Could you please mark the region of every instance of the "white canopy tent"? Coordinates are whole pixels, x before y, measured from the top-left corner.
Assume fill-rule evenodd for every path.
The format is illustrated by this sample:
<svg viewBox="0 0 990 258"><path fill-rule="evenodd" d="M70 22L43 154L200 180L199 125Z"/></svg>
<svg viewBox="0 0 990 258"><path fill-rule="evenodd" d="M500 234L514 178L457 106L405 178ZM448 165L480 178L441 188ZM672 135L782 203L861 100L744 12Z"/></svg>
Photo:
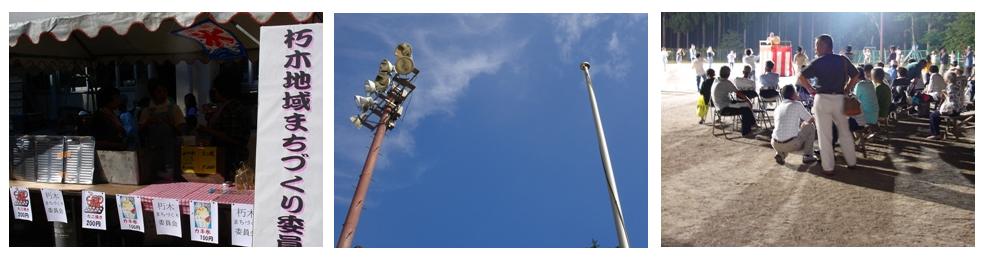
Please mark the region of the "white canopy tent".
<svg viewBox="0 0 990 258"><path fill-rule="evenodd" d="M248 13L228 12L224 13L192 12L125 12L121 13L11 13L9 31L10 63L46 70L65 68L75 68L94 63L145 63L178 62L196 60L203 62L208 61L200 45L195 41L175 35L173 31L189 27L206 19L212 19L218 24L235 35L248 51L250 60L257 61L258 45L256 41L261 26L321 22L322 16L312 12L290 13L252 12Z"/></svg>

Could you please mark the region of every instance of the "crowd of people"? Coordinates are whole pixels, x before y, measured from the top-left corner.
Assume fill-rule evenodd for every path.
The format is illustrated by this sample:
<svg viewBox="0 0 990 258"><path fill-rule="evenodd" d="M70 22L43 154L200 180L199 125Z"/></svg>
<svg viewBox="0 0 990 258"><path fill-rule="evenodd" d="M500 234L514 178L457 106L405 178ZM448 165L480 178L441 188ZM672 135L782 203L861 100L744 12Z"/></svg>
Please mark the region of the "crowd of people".
<svg viewBox="0 0 990 258"><path fill-rule="evenodd" d="M741 77L729 78L735 68L735 52L731 51L727 56L728 64L716 69L712 67L713 50L709 48L705 59L692 45L688 51L692 59L691 65L696 76L696 85L700 95L699 106L700 125L705 123L706 112L716 112L721 116L741 116L740 134L750 139L755 136L756 119L754 112L766 113L771 110L764 107L754 107L754 103L770 101L777 103L773 113L769 142L776 153L774 159L779 164L784 164L788 153L801 153L805 164L820 163L824 175L833 175L835 170L835 146L840 147L847 169L855 169L857 165L855 146L881 132L882 125L889 125L894 118L905 115L929 120L929 140L941 139L943 117L955 117L967 110L974 110L975 92L975 55L971 47L966 47L959 59L942 48L922 58L906 56L896 47L892 47L885 61L874 60L872 51L865 47L861 58L856 58L851 46L846 46L841 53L835 53L831 35L824 34L815 38L814 59L809 58L802 47L797 47L791 63L798 77L795 83L781 86L780 75L774 72L775 62L763 61L763 74L756 79L757 57L750 48L743 51ZM679 48L675 56L679 63L683 51Z"/></svg>
<svg viewBox="0 0 990 258"><path fill-rule="evenodd" d="M147 166L155 183L163 183L184 181L179 163L181 136L193 136L203 140L203 144L217 147L221 156L218 162L223 162L222 168L232 169L219 170L225 181L233 181L232 168L246 160L249 147L247 143L253 123L246 106L240 101L239 76L219 76L214 81L210 93L211 103L200 106L196 106L196 97L191 93L185 96L185 109L180 109L178 105L171 101L167 92L170 85L163 79L149 79L147 85L149 98L139 101L134 109L128 110L121 91L113 87L104 87L97 92L97 104L99 108L92 116L86 129L80 133L94 136L98 150L111 150L118 151L129 150L147 154L140 157ZM200 114L205 118L206 124L198 124Z"/></svg>

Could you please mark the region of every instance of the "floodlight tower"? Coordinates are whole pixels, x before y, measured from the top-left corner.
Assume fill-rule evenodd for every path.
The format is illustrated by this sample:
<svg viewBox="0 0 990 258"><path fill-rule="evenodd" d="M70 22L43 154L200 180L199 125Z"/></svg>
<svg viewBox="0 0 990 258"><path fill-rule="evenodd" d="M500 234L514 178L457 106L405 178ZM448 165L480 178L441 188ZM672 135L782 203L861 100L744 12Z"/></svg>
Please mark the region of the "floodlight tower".
<svg viewBox="0 0 990 258"><path fill-rule="evenodd" d="M364 87L366 96L355 96L355 101L360 111L358 115L350 117L350 121L358 128L363 126L376 132L373 139L342 229L340 233L336 248L347 248L351 247L367 193L370 185L379 150L386 131L393 129L398 118L402 116L404 109L402 105L409 95L416 87L412 82L419 75L419 70L415 67L412 57L412 46L408 43L401 43L395 48L396 66L386 59L381 60L378 73L375 79L366 81ZM372 116L378 116L378 120L373 122L368 119Z"/></svg>
<svg viewBox="0 0 990 258"><path fill-rule="evenodd" d="M584 62L579 66L584 73L594 120L596 126L599 145L599 149L606 179L607 186L609 191L616 230L619 248L628 248L629 246L617 187L614 179L611 162L605 137L599 114L598 106L592 84L590 73L590 62Z"/></svg>

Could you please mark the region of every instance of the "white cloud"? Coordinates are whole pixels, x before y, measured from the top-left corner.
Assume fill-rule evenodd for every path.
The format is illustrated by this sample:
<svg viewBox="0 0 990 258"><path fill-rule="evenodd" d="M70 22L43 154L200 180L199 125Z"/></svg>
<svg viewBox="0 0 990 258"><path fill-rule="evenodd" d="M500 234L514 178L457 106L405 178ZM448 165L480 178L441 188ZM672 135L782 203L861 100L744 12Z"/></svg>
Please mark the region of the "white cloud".
<svg viewBox="0 0 990 258"><path fill-rule="evenodd" d="M559 44L563 59L569 59L572 53L572 49L581 39L585 31L595 26L604 19L602 16L595 14L558 14L553 16L552 21L558 32L554 34L555 43Z"/></svg>
<svg viewBox="0 0 990 258"><path fill-rule="evenodd" d="M400 42L410 42L413 46L413 56L417 67L423 70L415 82L417 88L406 103L407 113L398 122L396 129L388 133L380 151L376 170L389 167L394 155L415 156L415 142L413 134L420 120L433 115L455 115L457 101L479 76L495 74L528 43L528 39L503 30L504 24L509 20L503 15L486 14L452 15L449 21L445 17L444 22L430 24L396 23L396 17L387 17L357 24L341 24L345 27L377 36L385 45L393 46ZM373 135L365 129L356 130L345 121L336 121L335 124L341 124L335 131L335 155L342 155L347 163L336 165L348 171L335 171L335 189L352 189L357 181ZM378 189L398 189L414 184L428 169L419 165L401 176L409 181L391 180L376 183ZM379 55L391 58L391 49L383 49ZM335 196L335 202L349 201L351 197ZM351 54L337 52L337 55L350 56ZM407 35L403 39L395 35ZM353 55L366 55L362 52Z"/></svg>
<svg viewBox="0 0 990 258"><path fill-rule="evenodd" d="M628 53L620 42L616 32L613 32L607 45L606 52L608 54L608 58L602 67L605 74L614 78L622 78L626 76L631 68L631 64L628 60Z"/></svg>
<svg viewBox="0 0 990 258"><path fill-rule="evenodd" d="M627 50L629 42L620 40L633 35L625 35L621 33L639 26L645 26L644 15L639 14L619 15L584 14L561 14L553 16L552 21L556 31L554 35L555 42L560 46L560 55L563 62L576 62L575 57L578 53L596 53L605 52L605 56L577 56L591 61L596 69L591 70L593 74L604 73L605 76L618 79L624 78L629 72L631 65ZM588 35L590 30L594 29L605 23L609 23L608 27L614 29L608 37L597 37L593 35ZM645 38L638 38L635 40L645 40ZM581 47L580 52L576 47Z"/></svg>

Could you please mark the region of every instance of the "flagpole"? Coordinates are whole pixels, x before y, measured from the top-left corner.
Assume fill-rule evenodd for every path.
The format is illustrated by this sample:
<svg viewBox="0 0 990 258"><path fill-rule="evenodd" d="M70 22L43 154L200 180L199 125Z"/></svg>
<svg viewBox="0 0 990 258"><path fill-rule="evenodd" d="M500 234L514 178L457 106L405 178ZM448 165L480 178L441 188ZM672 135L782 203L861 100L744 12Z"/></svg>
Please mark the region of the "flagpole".
<svg viewBox="0 0 990 258"><path fill-rule="evenodd" d="M619 248L629 248L628 240L619 198L617 186L616 187L606 140L601 122L597 103L590 76L590 63L584 61L580 67L584 73L593 115L596 127L600 153L611 201L612 208Z"/></svg>

